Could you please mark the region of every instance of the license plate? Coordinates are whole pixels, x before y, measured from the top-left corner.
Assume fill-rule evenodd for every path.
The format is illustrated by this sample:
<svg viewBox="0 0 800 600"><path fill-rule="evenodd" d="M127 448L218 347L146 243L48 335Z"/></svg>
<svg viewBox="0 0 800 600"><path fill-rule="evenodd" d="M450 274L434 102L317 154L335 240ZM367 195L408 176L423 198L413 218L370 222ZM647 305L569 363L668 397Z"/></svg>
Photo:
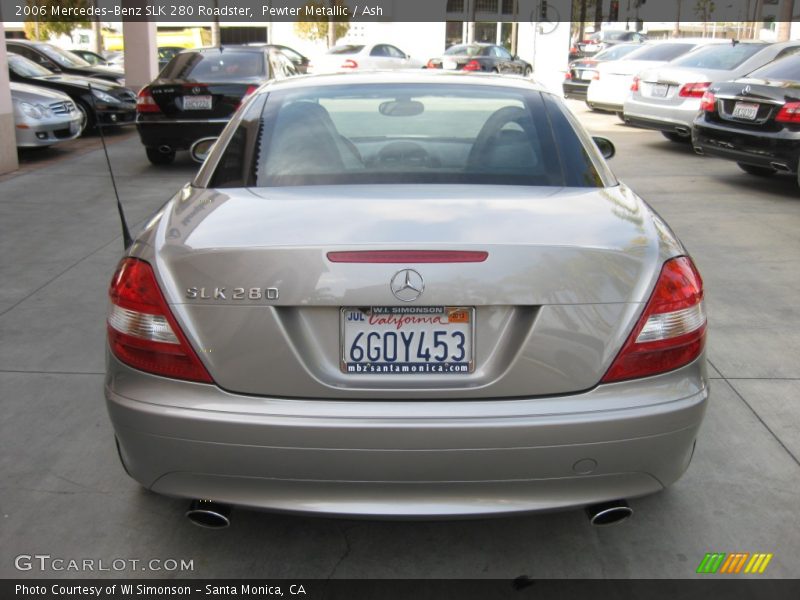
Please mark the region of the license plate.
<svg viewBox="0 0 800 600"><path fill-rule="evenodd" d="M666 84L652 84L650 87L650 96L658 98L662 98L666 97L668 92L669 86Z"/></svg>
<svg viewBox="0 0 800 600"><path fill-rule="evenodd" d="M433 374L464 375L473 372L474 307L343 307L341 311L341 370L348 374L413 375Z"/></svg>
<svg viewBox="0 0 800 600"><path fill-rule="evenodd" d="M732 114L733 117L748 120L755 120L758 112L759 105L755 103L737 102L734 107Z"/></svg>
<svg viewBox="0 0 800 600"><path fill-rule="evenodd" d="M583 71L577 71L578 79L583 80L591 80L594 72L592 71L587 71L583 70Z"/></svg>
<svg viewBox="0 0 800 600"><path fill-rule="evenodd" d="M212 96L208 95L201 95L197 96L183 96L183 110L210 110L212 107Z"/></svg>
<svg viewBox="0 0 800 600"><path fill-rule="evenodd" d="M457 62L453 60L445 59L442 64L442 68L446 70L455 70L457 67Z"/></svg>

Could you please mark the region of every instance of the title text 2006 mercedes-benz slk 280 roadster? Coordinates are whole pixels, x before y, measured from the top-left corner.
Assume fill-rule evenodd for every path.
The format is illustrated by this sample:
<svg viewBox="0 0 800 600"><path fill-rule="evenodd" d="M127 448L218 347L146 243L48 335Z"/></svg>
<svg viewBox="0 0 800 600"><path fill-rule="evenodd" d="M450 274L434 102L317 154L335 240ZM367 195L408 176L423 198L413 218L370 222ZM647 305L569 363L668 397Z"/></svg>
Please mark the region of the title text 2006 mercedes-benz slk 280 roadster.
<svg viewBox="0 0 800 600"><path fill-rule="evenodd" d="M704 349L706 326L701 278L683 246L647 204L612 175L602 158L614 152L609 140L591 140L558 98L525 79L423 72L322 75L266 83L245 102L212 148L198 174L149 221L121 261L110 285L106 395L123 465L133 478L154 492L204 501L189 512L195 521L211 526L227 524L226 506L378 517L478 515L589 506L597 523L609 523L631 513L623 500L656 492L678 480L690 462L708 396Z"/></svg>

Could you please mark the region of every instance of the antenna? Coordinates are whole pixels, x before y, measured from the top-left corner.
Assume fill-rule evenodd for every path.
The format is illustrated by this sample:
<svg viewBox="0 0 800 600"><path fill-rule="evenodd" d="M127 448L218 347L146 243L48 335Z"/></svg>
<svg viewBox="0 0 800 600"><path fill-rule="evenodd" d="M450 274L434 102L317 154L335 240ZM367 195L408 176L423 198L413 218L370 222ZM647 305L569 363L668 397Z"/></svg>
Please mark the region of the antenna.
<svg viewBox="0 0 800 600"><path fill-rule="evenodd" d="M121 225L124 248L126 251L132 244L132 240L121 203L107 148L103 131L103 125L100 119L96 118L97 125L100 135L109 173L115 196ZM98 115L96 108L96 101L93 88L90 82L88 86L91 98L92 106L96 115Z"/></svg>

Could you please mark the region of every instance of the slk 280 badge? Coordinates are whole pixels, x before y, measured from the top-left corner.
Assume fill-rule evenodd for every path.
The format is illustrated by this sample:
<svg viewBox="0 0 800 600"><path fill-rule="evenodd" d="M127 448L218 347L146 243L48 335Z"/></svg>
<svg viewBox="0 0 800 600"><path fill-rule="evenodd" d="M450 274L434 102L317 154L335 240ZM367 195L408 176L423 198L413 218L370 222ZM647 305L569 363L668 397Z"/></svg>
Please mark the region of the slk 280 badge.
<svg viewBox="0 0 800 600"><path fill-rule="evenodd" d="M225 300L229 299L234 300L276 300L280 297L278 288L271 287L265 288L243 288L241 287L231 288L230 293L226 287L204 288L206 287L191 287L186 290L186 298L191 299L210 300Z"/></svg>

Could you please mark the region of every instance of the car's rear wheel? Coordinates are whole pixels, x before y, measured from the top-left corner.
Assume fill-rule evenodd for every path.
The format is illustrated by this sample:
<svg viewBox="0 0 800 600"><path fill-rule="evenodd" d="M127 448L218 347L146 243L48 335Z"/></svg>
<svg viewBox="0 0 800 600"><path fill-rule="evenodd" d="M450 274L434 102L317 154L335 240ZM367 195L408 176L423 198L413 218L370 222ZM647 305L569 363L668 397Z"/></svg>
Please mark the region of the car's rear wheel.
<svg viewBox="0 0 800 600"><path fill-rule="evenodd" d="M148 160L154 165L167 165L172 163L175 158L175 151L173 150L166 152L162 152L159 148L151 147L146 147L145 149Z"/></svg>
<svg viewBox="0 0 800 600"><path fill-rule="evenodd" d="M737 163L737 165L745 172L752 175L764 177L774 175L776 172L776 170L770 167L766 167L753 165L742 163Z"/></svg>
<svg viewBox="0 0 800 600"><path fill-rule="evenodd" d="M667 139L673 142L680 143L687 143L691 140L691 136L678 134L677 132L665 131L661 131L662 135Z"/></svg>
<svg viewBox="0 0 800 600"><path fill-rule="evenodd" d="M531 77L532 73L532 68L530 67L526 67L524 73L524 77L528 78Z"/></svg>

